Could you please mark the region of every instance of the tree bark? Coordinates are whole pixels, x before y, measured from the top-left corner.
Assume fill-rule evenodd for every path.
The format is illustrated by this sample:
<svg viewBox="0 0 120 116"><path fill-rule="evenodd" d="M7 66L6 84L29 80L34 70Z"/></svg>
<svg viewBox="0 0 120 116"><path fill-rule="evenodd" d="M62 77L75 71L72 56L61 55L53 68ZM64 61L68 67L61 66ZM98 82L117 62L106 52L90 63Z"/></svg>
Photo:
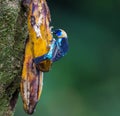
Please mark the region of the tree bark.
<svg viewBox="0 0 120 116"><path fill-rule="evenodd" d="M23 57L24 45L25 39L27 35L26 19L24 13L24 12L21 7L21 1L15 0L0 0L0 116L11 116L14 114L14 110L16 102L18 98L19 90L19 86L21 74L22 61Z"/></svg>

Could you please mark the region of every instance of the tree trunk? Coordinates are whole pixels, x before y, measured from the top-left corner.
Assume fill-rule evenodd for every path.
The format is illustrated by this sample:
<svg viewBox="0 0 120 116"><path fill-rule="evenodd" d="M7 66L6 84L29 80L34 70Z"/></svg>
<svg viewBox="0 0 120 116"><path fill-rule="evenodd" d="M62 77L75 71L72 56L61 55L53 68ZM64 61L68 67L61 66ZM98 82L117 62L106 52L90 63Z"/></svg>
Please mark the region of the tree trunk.
<svg viewBox="0 0 120 116"><path fill-rule="evenodd" d="M25 39L27 34L26 19L24 15L24 13L21 8L21 2L17 0L0 0L0 116L11 116L14 114L14 110L16 102L18 98L19 90L19 86L21 73L22 61L23 57L24 45Z"/></svg>

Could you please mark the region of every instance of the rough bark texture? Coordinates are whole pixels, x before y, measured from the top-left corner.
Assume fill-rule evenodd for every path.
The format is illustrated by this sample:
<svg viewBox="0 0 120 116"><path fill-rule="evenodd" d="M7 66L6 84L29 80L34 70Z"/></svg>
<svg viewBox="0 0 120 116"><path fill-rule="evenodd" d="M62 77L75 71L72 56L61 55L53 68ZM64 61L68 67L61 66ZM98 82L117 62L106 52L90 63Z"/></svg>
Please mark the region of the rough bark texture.
<svg viewBox="0 0 120 116"><path fill-rule="evenodd" d="M15 0L0 0L0 116L11 116L14 114L14 110L16 102L18 97L19 91L19 87L21 72L22 63L24 47L24 44L27 33L26 24L26 19L24 15L24 11L22 11L21 6L21 1Z"/></svg>

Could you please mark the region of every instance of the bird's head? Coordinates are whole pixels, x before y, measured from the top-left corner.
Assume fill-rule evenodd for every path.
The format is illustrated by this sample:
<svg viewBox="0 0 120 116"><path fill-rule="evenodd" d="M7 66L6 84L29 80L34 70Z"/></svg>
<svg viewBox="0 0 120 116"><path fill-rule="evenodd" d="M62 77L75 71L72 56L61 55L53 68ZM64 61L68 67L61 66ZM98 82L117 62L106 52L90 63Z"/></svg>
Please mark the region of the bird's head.
<svg viewBox="0 0 120 116"><path fill-rule="evenodd" d="M59 38L67 38L67 34L64 30L60 29L57 29L52 32Z"/></svg>

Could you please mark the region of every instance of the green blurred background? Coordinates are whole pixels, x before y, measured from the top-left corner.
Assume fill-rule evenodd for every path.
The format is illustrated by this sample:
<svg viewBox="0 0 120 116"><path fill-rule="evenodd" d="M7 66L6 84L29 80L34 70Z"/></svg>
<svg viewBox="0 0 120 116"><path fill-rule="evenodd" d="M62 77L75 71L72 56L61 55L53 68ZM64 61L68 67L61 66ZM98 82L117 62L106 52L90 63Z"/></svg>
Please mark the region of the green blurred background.
<svg viewBox="0 0 120 116"><path fill-rule="evenodd" d="M67 55L59 61L54 64L51 71L44 75L44 83L42 95L40 100L36 108L36 112L32 116L120 116L120 0L47 0L51 11L52 21L51 25L52 25L56 28L62 28L68 33L70 50ZM19 95L19 100L16 107L15 116L29 116L23 111L22 101Z"/></svg>

